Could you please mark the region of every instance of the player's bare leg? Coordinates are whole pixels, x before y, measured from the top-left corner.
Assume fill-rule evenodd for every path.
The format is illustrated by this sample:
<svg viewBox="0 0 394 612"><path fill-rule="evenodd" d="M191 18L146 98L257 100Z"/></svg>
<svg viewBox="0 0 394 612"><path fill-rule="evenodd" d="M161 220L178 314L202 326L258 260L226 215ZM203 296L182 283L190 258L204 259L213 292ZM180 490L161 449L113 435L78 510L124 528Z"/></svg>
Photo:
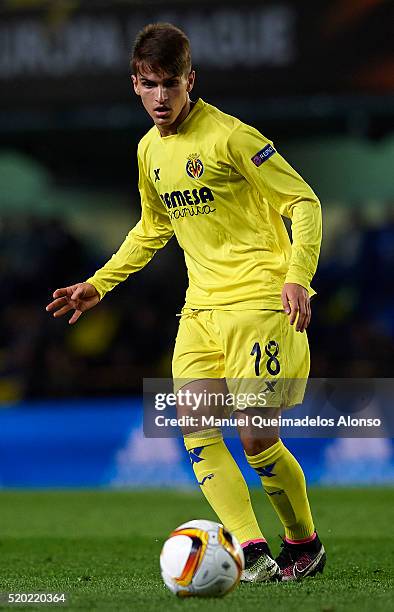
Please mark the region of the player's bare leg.
<svg viewBox="0 0 394 612"><path fill-rule="evenodd" d="M259 550L259 563L253 574L253 581L266 581L280 578L280 572L277 564L273 559L263 534L258 524L253 510L247 485L237 464L228 450L225 444L220 430L212 427L188 427L183 430L185 443L198 482L205 497L225 527L234 534L243 546L244 551ZM207 379L190 383L182 387L183 392L189 391L191 395L203 393L221 394L225 395L228 391L224 380L218 379ZM178 417L199 414L220 416L220 409L212 405L199 406L198 412L189 407L178 405ZM250 567L255 564L255 555L248 554L246 567L242 580L251 582Z"/></svg>
<svg viewBox="0 0 394 612"><path fill-rule="evenodd" d="M322 572L326 561L326 554L315 530L307 496L305 479L302 469L294 457L283 444L279 436L279 427L275 425L261 429L256 427L249 418L248 424L238 427L240 436L248 462L255 470L260 477L265 491L285 530L281 552L276 560L281 570L283 580L296 580ZM274 419L280 415L280 409L251 409L242 412L251 415L259 415L264 410L264 417Z"/></svg>

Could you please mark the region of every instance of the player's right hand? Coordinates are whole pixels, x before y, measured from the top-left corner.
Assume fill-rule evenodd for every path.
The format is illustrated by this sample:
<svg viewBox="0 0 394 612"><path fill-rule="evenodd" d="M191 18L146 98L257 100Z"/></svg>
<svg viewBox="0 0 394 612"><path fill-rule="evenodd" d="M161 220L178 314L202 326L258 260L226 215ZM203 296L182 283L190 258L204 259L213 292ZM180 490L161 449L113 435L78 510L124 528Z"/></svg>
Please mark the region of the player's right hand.
<svg viewBox="0 0 394 612"><path fill-rule="evenodd" d="M55 290L53 294L53 301L46 306L46 311L52 313L55 318L62 316L71 310L74 310L74 312L69 320L69 324L74 324L84 312L94 307L100 300L99 294L95 287L89 283L83 282Z"/></svg>

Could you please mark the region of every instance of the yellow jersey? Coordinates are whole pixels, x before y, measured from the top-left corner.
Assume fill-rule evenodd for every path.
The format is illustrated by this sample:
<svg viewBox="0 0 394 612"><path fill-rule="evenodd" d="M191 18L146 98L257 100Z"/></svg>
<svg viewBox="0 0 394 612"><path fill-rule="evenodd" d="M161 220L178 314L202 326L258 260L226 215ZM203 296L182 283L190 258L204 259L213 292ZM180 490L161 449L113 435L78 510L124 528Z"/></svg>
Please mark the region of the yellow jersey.
<svg viewBox="0 0 394 612"><path fill-rule="evenodd" d="M285 282L299 283L313 295L310 283L316 270L321 240L321 210L318 198L299 175L278 153L271 142L255 129L199 99L174 135L162 137L156 125L142 138L138 146L139 184L142 211L141 218L112 258L87 281L95 286L101 297L131 274L143 268L174 234L184 252L189 281L185 306L198 309L282 309L281 292ZM289 238L282 216L292 220L292 244Z"/></svg>

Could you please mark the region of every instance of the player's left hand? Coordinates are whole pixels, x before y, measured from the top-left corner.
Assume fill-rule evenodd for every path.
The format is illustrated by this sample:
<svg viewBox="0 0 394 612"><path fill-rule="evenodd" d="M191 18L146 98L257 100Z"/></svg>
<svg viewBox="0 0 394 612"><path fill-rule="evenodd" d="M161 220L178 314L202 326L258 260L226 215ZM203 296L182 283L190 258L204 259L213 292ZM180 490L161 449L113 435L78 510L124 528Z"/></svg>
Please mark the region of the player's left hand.
<svg viewBox="0 0 394 612"><path fill-rule="evenodd" d="M310 300L308 292L303 286L295 283L285 283L281 294L283 306L285 313L289 315L289 322L292 326L297 320L296 327L296 331L303 332L309 325L311 318L311 313Z"/></svg>

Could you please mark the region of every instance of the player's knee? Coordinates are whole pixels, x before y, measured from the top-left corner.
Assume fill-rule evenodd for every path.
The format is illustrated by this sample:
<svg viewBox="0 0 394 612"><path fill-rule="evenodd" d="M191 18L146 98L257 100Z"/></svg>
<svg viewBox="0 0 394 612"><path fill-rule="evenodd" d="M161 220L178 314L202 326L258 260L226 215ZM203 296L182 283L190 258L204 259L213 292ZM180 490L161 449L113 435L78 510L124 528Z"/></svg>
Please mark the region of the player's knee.
<svg viewBox="0 0 394 612"><path fill-rule="evenodd" d="M257 455L267 450L272 446L278 442L279 437L269 437L265 438L255 437L242 437L241 439L244 450L246 455L250 456Z"/></svg>

